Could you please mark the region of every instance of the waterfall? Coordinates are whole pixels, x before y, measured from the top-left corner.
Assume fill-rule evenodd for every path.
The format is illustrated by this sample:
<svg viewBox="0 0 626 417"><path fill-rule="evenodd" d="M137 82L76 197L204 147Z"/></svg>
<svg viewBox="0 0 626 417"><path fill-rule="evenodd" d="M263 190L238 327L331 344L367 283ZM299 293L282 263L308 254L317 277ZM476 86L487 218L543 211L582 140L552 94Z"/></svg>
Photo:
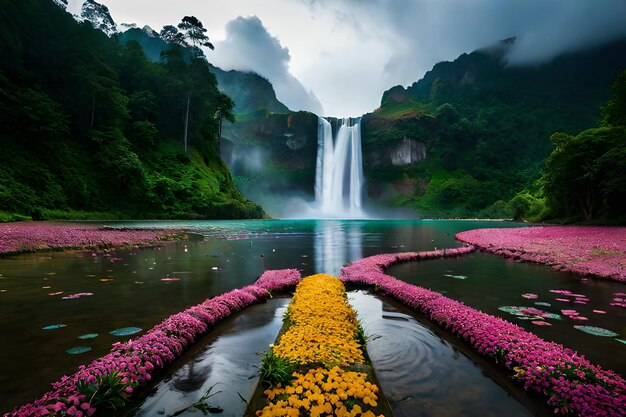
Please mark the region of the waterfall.
<svg viewBox="0 0 626 417"><path fill-rule="evenodd" d="M335 140L333 140L332 128L328 121L320 117L318 123L318 152L317 156L315 190L316 202L323 215L334 217L362 217L362 195L363 177L361 143L360 118L354 120L347 118L341 121Z"/></svg>

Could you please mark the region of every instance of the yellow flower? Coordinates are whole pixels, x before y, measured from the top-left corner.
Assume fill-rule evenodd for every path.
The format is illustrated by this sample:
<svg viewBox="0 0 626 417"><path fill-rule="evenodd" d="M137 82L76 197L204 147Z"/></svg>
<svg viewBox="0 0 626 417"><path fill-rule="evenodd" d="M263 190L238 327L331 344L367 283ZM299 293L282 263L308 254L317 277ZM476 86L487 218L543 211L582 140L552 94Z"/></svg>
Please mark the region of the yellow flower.
<svg viewBox="0 0 626 417"><path fill-rule="evenodd" d="M364 361L361 345L354 339L358 323L355 313L347 302L344 285L338 278L319 274L302 279L288 308L289 326L272 349L273 353L296 363L299 369L307 369L304 373L294 372L292 382L284 388L278 385L271 390L264 391L269 403L264 409L257 412L256 416L295 416L304 415L313 416L330 415L345 417L364 415L368 417L374 417L374 413L367 407L377 407L377 386L368 381L366 373L349 371L342 368ZM351 411L346 408L346 401L353 405Z"/></svg>

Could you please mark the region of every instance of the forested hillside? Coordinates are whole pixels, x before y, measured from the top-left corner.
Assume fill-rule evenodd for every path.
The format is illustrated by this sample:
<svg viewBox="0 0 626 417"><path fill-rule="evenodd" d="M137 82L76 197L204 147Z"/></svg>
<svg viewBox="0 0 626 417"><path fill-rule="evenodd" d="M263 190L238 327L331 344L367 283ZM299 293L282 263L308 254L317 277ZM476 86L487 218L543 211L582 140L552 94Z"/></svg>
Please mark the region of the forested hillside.
<svg viewBox="0 0 626 417"><path fill-rule="evenodd" d="M79 25L72 17L48 0L0 0L0 202L0 211L43 217L56 216L69 217L84 216L236 218L263 216L262 209L246 199L238 192L226 167L217 152L220 117L230 117L233 101L218 90L215 76L204 59L185 60L183 51L176 47L170 48L161 62L150 62L137 42L120 43L85 23ZM186 153L183 145L186 125L189 146Z"/></svg>
<svg viewBox="0 0 626 417"><path fill-rule="evenodd" d="M626 67L626 40L561 56L549 62L535 65L509 65L506 60L508 49L514 47L514 38L489 48L462 55L452 62L440 62L420 80L408 88L394 87L384 94L380 108L365 117L363 153L379 155L386 149L397 147L404 140L424 150L409 164L393 165L391 161L375 163L364 169L369 182L369 194L375 198L384 198L396 205L413 207L420 215L448 217L508 217L516 214L516 209L509 202L520 190L530 186L539 178L546 159L554 147L549 135L557 131L575 135L599 124L601 106L609 96L609 87L620 70Z"/></svg>

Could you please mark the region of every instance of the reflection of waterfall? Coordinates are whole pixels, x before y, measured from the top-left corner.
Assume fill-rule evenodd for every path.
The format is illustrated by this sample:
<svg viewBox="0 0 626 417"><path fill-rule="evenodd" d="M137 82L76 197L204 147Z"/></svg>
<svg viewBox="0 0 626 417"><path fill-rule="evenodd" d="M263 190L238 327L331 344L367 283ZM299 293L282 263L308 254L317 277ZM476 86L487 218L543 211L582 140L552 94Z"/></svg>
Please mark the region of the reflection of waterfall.
<svg viewBox="0 0 626 417"><path fill-rule="evenodd" d="M331 126L328 121L320 117L318 123L318 153L317 157L315 190L316 202L323 213L333 216L340 216L359 217L363 216L362 209L362 199L361 195L363 183L360 118L353 120L349 118L342 120L334 142L333 140Z"/></svg>
<svg viewBox="0 0 626 417"><path fill-rule="evenodd" d="M316 223L315 232L314 255L316 273L325 273L333 275L338 275L342 266L348 262L355 261L363 257L361 222L346 222L330 220L321 220Z"/></svg>

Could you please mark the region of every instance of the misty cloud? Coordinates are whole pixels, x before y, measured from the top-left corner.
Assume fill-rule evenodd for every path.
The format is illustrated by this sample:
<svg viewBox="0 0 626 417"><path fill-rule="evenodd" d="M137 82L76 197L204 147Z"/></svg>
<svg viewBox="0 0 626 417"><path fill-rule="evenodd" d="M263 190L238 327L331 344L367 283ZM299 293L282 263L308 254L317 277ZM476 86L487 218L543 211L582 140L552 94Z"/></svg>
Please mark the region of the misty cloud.
<svg viewBox="0 0 626 417"><path fill-rule="evenodd" d="M454 60L461 54L492 45L500 40L515 36L517 40L508 57L511 64L521 65L541 63L561 54L626 36L626 0L263 0L189 0L182 2L167 0L97 0L108 5L115 20L159 28L166 24L176 24L182 16L193 15L202 20L217 50L206 54L218 66L258 72L274 83L278 97L292 109L307 108L321 114L320 100L327 116L357 116L376 108L384 91L395 85L409 85L418 80L438 62ZM79 12L83 0L68 0L68 11Z"/></svg>
<svg viewBox="0 0 626 417"><path fill-rule="evenodd" d="M226 39L216 43L214 52L209 55L212 63L223 69L228 70L232 69L246 71L253 71L267 78L273 85L279 100L293 110L307 110L317 114L323 114L323 109L318 99L311 91L306 89L289 71L290 54L288 49L282 46L278 39L270 35L259 18L255 16L245 18L239 17L229 22L226 26Z"/></svg>
<svg viewBox="0 0 626 417"><path fill-rule="evenodd" d="M392 52L384 67L384 79L406 85L417 80L436 63L443 60L453 60L460 54L491 45L499 41L516 35L517 41L508 58L511 64L535 64L549 60L560 54L596 45L626 36L626 1L622 0L483 0L477 1L451 0L301 0L317 13L325 11L334 15L338 25L351 25L365 37L386 36L392 41L386 41Z"/></svg>

